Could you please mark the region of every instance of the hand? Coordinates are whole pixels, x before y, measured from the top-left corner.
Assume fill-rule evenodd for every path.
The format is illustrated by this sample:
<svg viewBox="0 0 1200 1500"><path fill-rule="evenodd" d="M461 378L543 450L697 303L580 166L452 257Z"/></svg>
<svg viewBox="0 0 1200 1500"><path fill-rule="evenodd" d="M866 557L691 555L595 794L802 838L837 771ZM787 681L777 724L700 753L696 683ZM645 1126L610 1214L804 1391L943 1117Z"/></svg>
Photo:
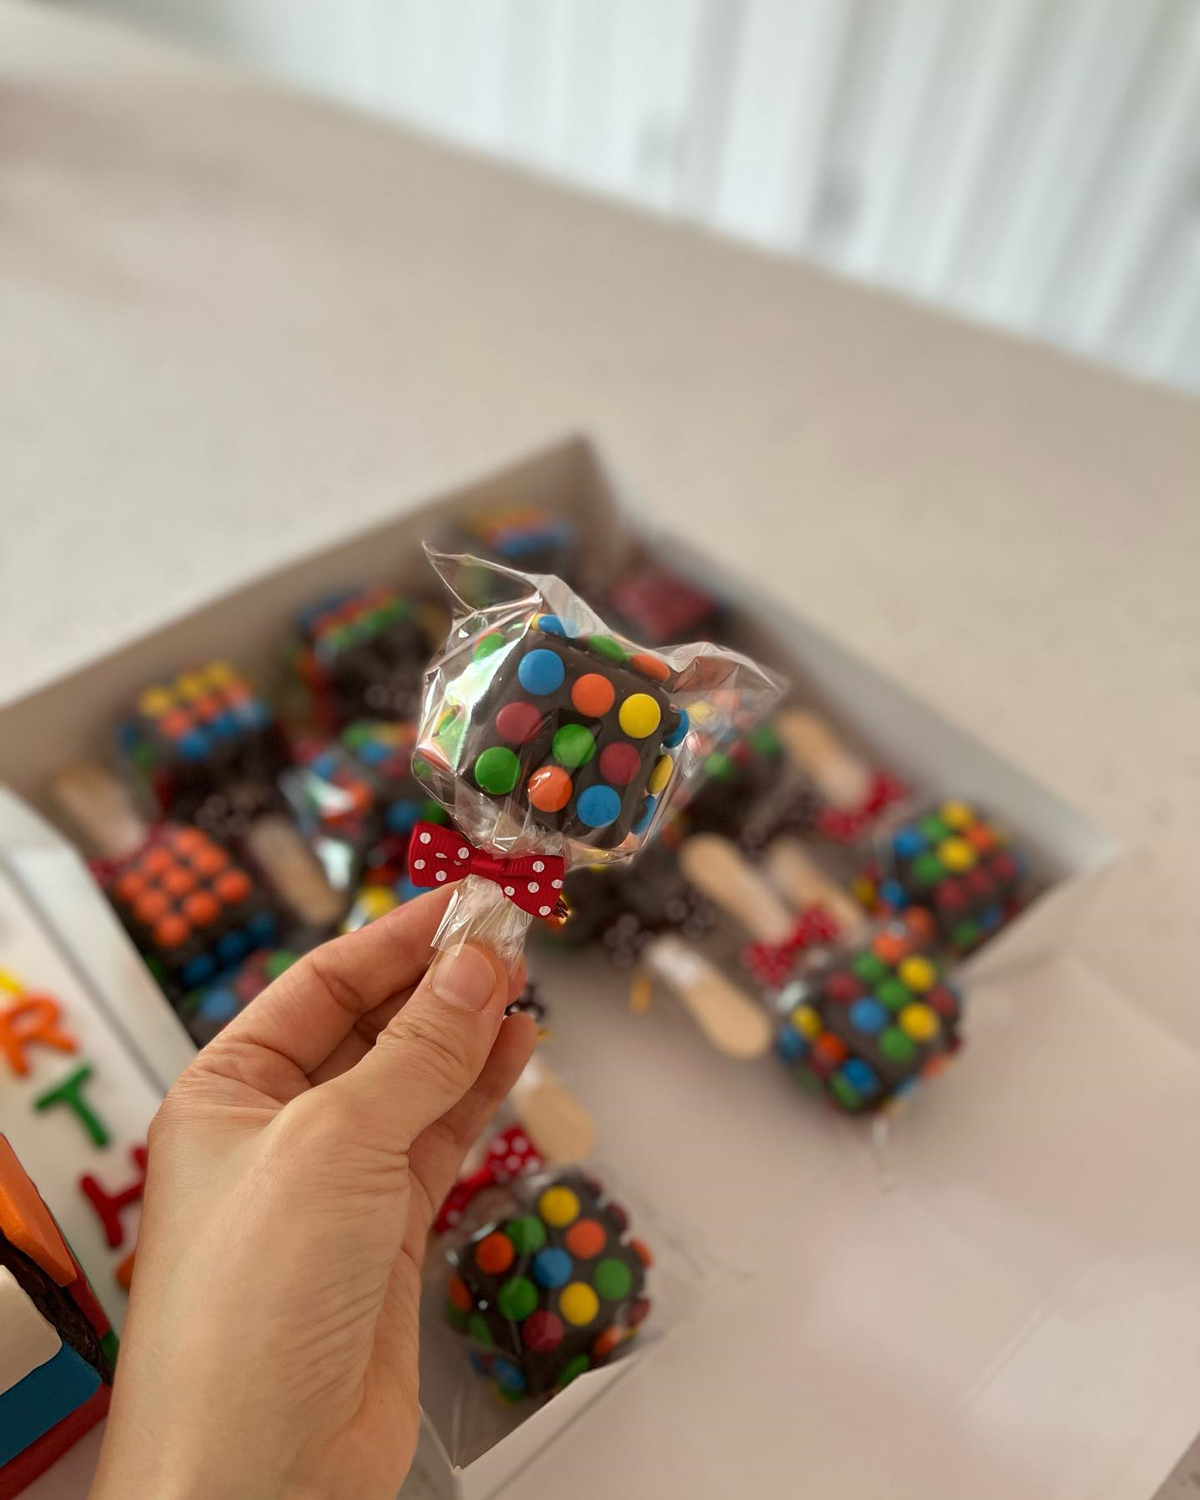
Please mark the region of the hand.
<svg viewBox="0 0 1200 1500"><path fill-rule="evenodd" d="M291 967L202 1051L172 1088L151 1126L148 1179L129 1315L94 1500L191 1500L274 1500L278 1497L392 1499L410 1466L418 1433L418 1301L426 1239L435 1211L459 1172L464 1154L519 1074L535 1044L536 1028L527 1016L502 1017L521 986L488 951L470 945L434 959L430 945L449 895L440 890L317 949Z"/></svg>

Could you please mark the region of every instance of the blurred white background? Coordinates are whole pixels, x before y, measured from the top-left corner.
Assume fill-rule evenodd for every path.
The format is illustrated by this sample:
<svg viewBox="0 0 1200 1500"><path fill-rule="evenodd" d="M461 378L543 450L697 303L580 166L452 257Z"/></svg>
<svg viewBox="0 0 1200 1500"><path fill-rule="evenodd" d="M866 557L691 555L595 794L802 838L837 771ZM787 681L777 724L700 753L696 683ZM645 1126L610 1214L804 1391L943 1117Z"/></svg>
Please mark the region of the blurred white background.
<svg viewBox="0 0 1200 1500"><path fill-rule="evenodd" d="M1200 390L1200 0L76 0L80 4L117 13L281 77L525 166L950 308L1191 390Z"/></svg>

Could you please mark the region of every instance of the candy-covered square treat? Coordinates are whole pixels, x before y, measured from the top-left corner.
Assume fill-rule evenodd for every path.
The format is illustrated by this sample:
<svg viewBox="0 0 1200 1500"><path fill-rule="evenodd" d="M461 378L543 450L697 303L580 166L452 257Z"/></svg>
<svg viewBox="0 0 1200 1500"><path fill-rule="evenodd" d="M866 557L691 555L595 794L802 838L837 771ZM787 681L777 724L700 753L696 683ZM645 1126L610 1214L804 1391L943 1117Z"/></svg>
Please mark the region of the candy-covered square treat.
<svg viewBox="0 0 1200 1500"><path fill-rule="evenodd" d="M542 614L512 630L497 629L481 637L473 647L476 663L496 658L471 709L455 706L445 712L434 733L434 745L468 783L489 799L509 803L514 815L597 849L610 849L650 826L659 797L669 784L675 767L671 752L682 743L688 727L687 713L671 704L672 669L661 657L629 647L608 634L570 637L556 616Z"/></svg>
<svg viewBox="0 0 1200 1500"><path fill-rule="evenodd" d="M148 685L138 696L132 716L120 727L120 747L137 775L148 787L160 810L185 817L213 791L240 781L270 781L286 762L286 748L272 711L247 680L225 662L213 662L166 682Z"/></svg>
<svg viewBox="0 0 1200 1500"><path fill-rule="evenodd" d="M855 893L869 910L882 913L922 909L930 914L941 944L957 955L968 953L1001 927L1020 907L1025 869L1021 856L1011 847L1004 831L967 801L947 800L881 835L879 853L858 878Z"/></svg>
<svg viewBox="0 0 1200 1500"><path fill-rule="evenodd" d="M228 852L193 825L164 825L144 848L120 865L107 880L106 890L140 952L156 977L170 991L191 990L240 963L254 950L271 945L276 940L278 923L272 902L252 877Z"/></svg>
<svg viewBox="0 0 1200 1500"><path fill-rule="evenodd" d="M945 982L941 964L932 951L926 922L895 920L882 925L863 945L813 964L804 976L786 985L778 994L782 1015L776 1048L805 1084L824 1093L836 1107L853 1114L873 1112L935 1074L958 1048L961 1002L956 990Z"/></svg>
<svg viewBox="0 0 1200 1500"><path fill-rule="evenodd" d="M332 595L305 611L298 620L300 639L293 660L295 670L311 696L312 718L330 734L353 720L364 717L412 719L419 708L424 669L444 623L439 609L404 597L384 585Z"/></svg>
<svg viewBox="0 0 1200 1500"><path fill-rule="evenodd" d="M604 1364L642 1325L651 1307L645 1295L646 1273L653 1259L642 1241L627 1237L628 1217L594 1179L577 1170L555 1176L520 1180L512 1186L525 1210L486 1226L460 1248L450 1252L446 1310L450 1323L470 1338L475 1369L494 1381L501 1396L509 1401L560 1390L588 1369Z"/></svg>

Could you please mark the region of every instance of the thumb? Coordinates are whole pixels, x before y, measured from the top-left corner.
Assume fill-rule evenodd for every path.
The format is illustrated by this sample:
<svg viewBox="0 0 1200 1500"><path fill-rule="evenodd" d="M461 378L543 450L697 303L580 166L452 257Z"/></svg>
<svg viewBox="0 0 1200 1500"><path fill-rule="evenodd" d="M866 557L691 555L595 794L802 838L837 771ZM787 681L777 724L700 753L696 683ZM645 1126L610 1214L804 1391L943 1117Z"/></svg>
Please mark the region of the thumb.
<svg viewBox="0 0 1200 1500"><path fill-rule="evenodd" d="M356 1117L378 1142L397 1150L406 1150L422 1131L448 1111L471 1089L483 1068L501 1026L509 996L508 973L498 958L487 949L465 943L438 955L410 998L379 1034L373 1047L358 1065L334 1082L352 1098Z"/></svg>

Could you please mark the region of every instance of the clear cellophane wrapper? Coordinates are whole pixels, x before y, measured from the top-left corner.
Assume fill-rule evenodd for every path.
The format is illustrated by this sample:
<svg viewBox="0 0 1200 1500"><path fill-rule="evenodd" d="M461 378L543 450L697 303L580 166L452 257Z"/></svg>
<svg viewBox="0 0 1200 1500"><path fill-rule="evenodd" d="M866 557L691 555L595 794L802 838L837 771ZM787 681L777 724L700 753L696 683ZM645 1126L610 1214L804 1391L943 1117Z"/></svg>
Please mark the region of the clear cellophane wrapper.
<svg viewBox="0 0 1200 1500"><path fill-rule="evenodd" d="M521 909L502 879L469 873L454 894L435 942L442 950L469 939L487 945L515 970L530 920L561 918L561 885L537 868L542 856L563 860L566 868L631 860L679 808L713 749L757 722L776 702L782 685L772 673L738 652L703 641L649 652L610 627L573 591L557 577L521 573L473 558L429 551L431 561L456 600L455 619L446 641L429 666L412 766L472 846L494 862L529 856L535 861L520 897L531 910ZM493 602L474 608L469 600L486 574ZM451 864L433 871L436 878L453 878Z"/></svg>

